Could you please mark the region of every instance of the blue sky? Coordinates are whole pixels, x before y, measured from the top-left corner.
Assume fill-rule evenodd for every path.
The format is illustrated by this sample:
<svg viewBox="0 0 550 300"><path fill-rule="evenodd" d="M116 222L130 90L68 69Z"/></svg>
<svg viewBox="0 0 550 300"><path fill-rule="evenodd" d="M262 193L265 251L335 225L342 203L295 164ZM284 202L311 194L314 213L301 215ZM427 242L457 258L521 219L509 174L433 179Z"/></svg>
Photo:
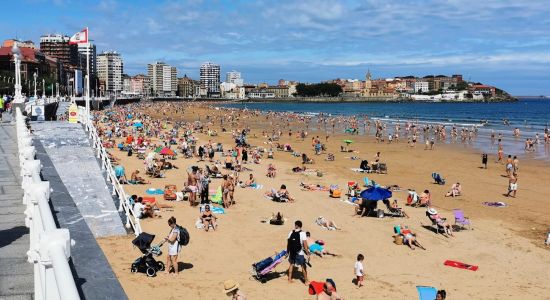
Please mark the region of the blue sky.
<svg viewBox="0 0 550 300"><path fill-rule="evenodd" d="M463 74L464 78L498 86L515 95L550 95L550 6L548 1L528 0L424 0L412 1L366 0L361 1L341 0L256 1L236 0L132 1L21 0L2 2L3 11L0 38L18 37L38 42L40 35L47 33L60 33L71 35L87 25L90 29L90 37L95 40L99 50L116 50L123 55L126 74L146 73L146 64L158 60L177 66L180 77L184 74L196 78L201 62L211 61L221 65L223 73L234 69L241 71L246 82L275 82L280 78L310 82L336 78L363 78L369 68L374 77L390 77L402 75Z"/></svg>

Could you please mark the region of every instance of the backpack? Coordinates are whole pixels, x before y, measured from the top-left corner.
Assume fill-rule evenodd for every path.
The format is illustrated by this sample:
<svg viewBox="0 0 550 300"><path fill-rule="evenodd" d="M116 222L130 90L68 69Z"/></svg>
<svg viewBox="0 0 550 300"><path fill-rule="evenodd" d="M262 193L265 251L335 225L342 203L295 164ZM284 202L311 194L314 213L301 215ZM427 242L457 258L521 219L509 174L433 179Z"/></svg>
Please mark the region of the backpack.
<svg viewBox="0 0 550 300"><path fill-rule="evenodd" d="M301 230L299 231L293 231L288 239L287 248L287 250L292 257L302 250L302 245L300 237Z"/></svg>
<svg viewBox="0 0 550 300"><path fill-rule="evenodd" d="M179 225L176 225L179 231L178 241L179 245L186 246L187 246L190 240L190 236L187 230L183 227Z"/></svg>

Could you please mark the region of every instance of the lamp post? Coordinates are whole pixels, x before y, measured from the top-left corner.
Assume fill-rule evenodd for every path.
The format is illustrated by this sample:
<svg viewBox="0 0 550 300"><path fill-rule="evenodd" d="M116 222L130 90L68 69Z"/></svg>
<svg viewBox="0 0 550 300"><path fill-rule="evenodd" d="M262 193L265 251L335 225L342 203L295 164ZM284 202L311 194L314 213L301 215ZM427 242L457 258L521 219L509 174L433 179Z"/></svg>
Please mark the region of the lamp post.
<svg viewBox="0 0 550 300"><path fill-rule="evenodd" d="M45 80L43 77L42 84L42 97L45 97L46 96L45 89Z"/></svg>
<svg viewBox="0 0 550 300"><path fill-rule="evenodd" d="M59 83L56 83L56 90L57 94L56 92L56 96L58 99L60 95L59 92Z"/></svg>
<svg viewBox="0 0 550 300"><path fill-rule="evenodd" d="M15 67L15 92L14 99L13 103L24 103L24 99L22 95L21 94L21 73L20 69L21 63L21 56L20 58L21 53L19 47L17 46L17 42L14 42L14 44L12 48L12 52L14 57Z"/></svg>
<svg viewBox="0 0 550 300"><path fill-rule="evenodd" d="M36 72L33 74L34 82L34 96L36 100L37 97L37 78L38 76Z"/></svg>

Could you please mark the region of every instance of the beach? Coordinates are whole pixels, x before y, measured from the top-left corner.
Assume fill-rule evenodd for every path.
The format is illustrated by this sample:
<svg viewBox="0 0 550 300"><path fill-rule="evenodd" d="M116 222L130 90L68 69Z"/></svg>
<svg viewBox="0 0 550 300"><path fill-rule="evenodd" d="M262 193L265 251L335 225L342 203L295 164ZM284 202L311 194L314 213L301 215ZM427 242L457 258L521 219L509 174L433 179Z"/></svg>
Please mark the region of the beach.
<svg viewBox="0 0 550 300"><path fill-rule="evenodd" d="M142 254L131 243L133 236L97 240L130 299L224 299L223 282L228 279L236 280L249 299L315 299L298 279L289 285L285 273L289 266L285 260L272 273L274 277L263 284L251 278L251 265L286 248L287 238L295 220L301 220L313 237L325 241L327 249L339 255L335 257L312 257L308 280L322 281L329 277L336 282L338 293L346 299L417 299L416 286L430 286L446 290L449 299L549 299L550 262L549 249L543 243L550 224L548 195L550 187L544 183L550 181L549 162L526 159L522 160L518 180L519 190L516 198L504 197L508 184L504 164L495 163L496 153L489 153L488 169L481 168L481 152L473 148L436 143L434 150L425 150L421 141L414 148L408 146L405 137L398 143L379 143L371 136L345 134L339 129L326 140L324 132L311 132L303 141L295 136L289 137L287 129L281 129L280 144L290 143L293 149L314 159L315 163L306 167L320 170L324 176L318 177L316 172L297 174L290 169L301 165L302 160L285 151L275 151L273 161L264 156L260 164L247 163L252 172L241 172L240 179L245 180L253 173L262 189L235 187L236 204L218 216L218 230L208 232L195 228L195 222L200 215L198 207L191 207L187 201L167 203L156 195L157 202L175 206L171 210L161 209L161 218L145 219L140 222L144 231L156 235L155 243L159 243L170 231L166 221L172 216L190 232L191 242L181 250L179 260L182 268L177 276L160 273L151 279L142 273L130 273L131 263ZM348 181L362 182L365 176L382 185L398 185L402 189L392 195L411 218L395 218L357 217L353 206L343 200L348 197L330 198L327 191L302 191L299 182L327 186L335 183L346 193ZM215 122L207 126L218 131L217 137L203 133L192 133L199 140L196 145L221 142L226 150L236 145L230 129L250 127L247 142L253 146L269 147L261 131L270 132L286 122L281 118L268 118L260 114L234 112L234 121L223 123L229 132L222 132L220 124ZM167 184L174 184L181 190L187 178L186 169L191 166L204 167L207 162L198 162L197 157L186 159L181 156L172 161L179 169L166 170L166 178L150 178L145 176L143 161L115 148L109 150L125 168L128 175L138 168L151 185L125 185L126 193L144 196L147 188L163 188ZM455 237L447 237L430 230L425 208L406 207L407 189L430 190L433 205L450 223L454 224L453 209L460 208L471 219L473 229L455 232ZM206 116L227 115L229 111L201 105L170 104L166 109L148 108L144 111L157 120L165 119L206 122ZM417 238L426 250L394 244L394 225L409 225L417 234ZM381 152L381 161L387 164L388 174L354 173L350 168L358 168L362 158L373 162L376 152ZM291 203L277 203L264 198L264 193L272 188L278 189L284 183L295 201ZM355 259L359 253L365 255L365 287L358 288L352 283ZM318 135L329 151L335 155L335 161L325 161L326 154L314 155L310 135ZM326 231L314 222L319 215L335 221L342 230ZM479 266L477 272L443 265L446 259ZM287 220L282 227L263 222L279 211ZM454 198L444 196L455 181L462 185L462 195ZM440 173L447 181L447 185L436 185L431 177L432 172ZM275 178L265 177L268 163L274 163L278 171ZM354 140L349 146L356 152L339 152L345 138ZM506 202L507 207L487 207L482 202ZM212 179L209 190L215 190L221 183L222 179ZM287 123L296 132L300 125L295 119ZM171 108L177 105L184 109L176 114ZM165 262L166 253L157 258ZM215 159L224 160L216 153Z"/></svg>

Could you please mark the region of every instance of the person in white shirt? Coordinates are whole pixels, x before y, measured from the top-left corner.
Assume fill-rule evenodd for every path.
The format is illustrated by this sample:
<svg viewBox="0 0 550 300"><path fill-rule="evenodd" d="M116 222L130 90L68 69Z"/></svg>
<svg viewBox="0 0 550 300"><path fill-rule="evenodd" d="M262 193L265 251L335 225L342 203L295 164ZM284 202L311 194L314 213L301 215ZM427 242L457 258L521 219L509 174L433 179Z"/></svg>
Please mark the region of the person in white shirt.
<svg viewBox="0 0 550 300"><path fill-rule="evenodd" d="M309 251L308 247L306 243L307 239L306 233L302 229L302 222L298 220L295 223L295 229L289 233L287 240L287 256L290 263L288 273L288 280L291 284L294 268L296 266L301 266L305 284L308 285L309 283L307 276L306 260L305 256L307 255L309 258Z"/></svg>
<svg viewBox="0 0 550 300"><path fill-rule="evenodd" d="M356 283L358 286L359 287L363 286L364 274L363 265L362 263L364 259L364 257L362 254L358 254L357 259L357 260L354 267L354 271L356 278Z"/></svg>
<svg viewBox="0 0 550 300"><path fill-rule="evenodd" d="M170 226L171 230L169 234L165 239L166 242L168 242L168 253L166 261L166 266L165 273L168 275L173 267L175 275L178 275L179 272L178 261L177 262L179 252L181 248L179 242L180 231L175 218L171 217L168 221L168 225Z"/></svg>

